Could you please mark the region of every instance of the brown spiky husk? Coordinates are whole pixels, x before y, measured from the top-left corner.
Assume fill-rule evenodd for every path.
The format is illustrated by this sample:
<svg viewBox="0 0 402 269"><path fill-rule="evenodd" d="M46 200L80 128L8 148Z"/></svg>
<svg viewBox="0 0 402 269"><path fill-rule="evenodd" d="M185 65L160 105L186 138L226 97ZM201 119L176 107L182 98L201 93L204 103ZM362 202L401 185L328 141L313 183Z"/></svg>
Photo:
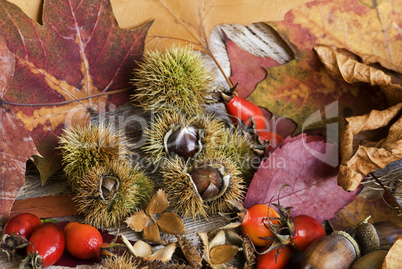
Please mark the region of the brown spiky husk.
<svg viewBox="0 0 402 269"><path fill-rule="evenodd" d="M225 128L221 132L220 139L220 143L216 143L214 147L206 148L207 154L210 154L214 151L219 151L224 155L232 159L239 168L241 172L241 176L247 181L245 182L250 182L258 166L260 159L255 153L253 149L253 142L249 138L243 131L238 128Z"/></svg>
<svg viewBox="0 0 402 269"><path fill-rule="evenodd" d="M138 68L134 70L134 77L131 81L136 90L131 96L131 100L145 110L174 112L178 110L191 115L196 115L202 112L201 105L209 102L209 92L212 88L214 76L212 72L207 69L200 55L189 47L177 47L166 50L166 52L150 51L145 54L143 61Z"/></svg>
<svg viewBox="0 0 402 269"><path fill-rule="evenodd" d="M233 208L232 204L227 201L238 201L242 199L245 193L245 187L244 180L239 177L240 172L232 160L216 152L212 154L203 155L189 163L185 163L179 158L170 159L165 167L161 171L163 184L162 184L170 203L174 207L174 211L183 217L190 217L194 219L201 217L207 218L210 215L214 215L220 212L225 212ZM225 193L215 200L207 202L203 201L195 187L191 182L191 178L188 172L195 167L200 167L207 164L221 164L225 169L226 173L230 173L231 177L228 187Z"/></svg>
<svg viewBox="0 0 402 269"><path fill-rule="evenodd" d="M175 112L164 112L157 116L151 124L150 128L145 131L145 135L147 136L147 140L143 148L145 153L151 158L154 164L163 166L168 158L170 158L166 152L164 144L164 140L166 133L170 130L171 126L179 125L184 126L193 126L201 132L201 137L202 151L205 151L209 148L214 148L216 144L220 144L221 137L224 130L224 122L216 118L212 114L208 115L201 114L201 115L191 117Z"/></svg>
<svg viewBox="0 0 402 269"><path fill-rule="evenodd" d="M122 133L116 130L113 125L105 125L102 123L98 125L90 125L87 127L80 127L70 130L64 130L64 131L60 138L60 147L62 155L62 162L64 167L64 171L68 178L69 183L74 191L78 187L80 179L86 171L96 164L104 164L108 160L118 160L116 159L128 160L130 152L129 149L129 144Z"/></svg>
<svg viewBox="0 0 402 269"><path fill-rule="evenodd" d="M203 260L199 251L186 237L178 235L176 235L176 236L178 240L178 245L181 249L186 259L191 266L196 269L202 267L202 260Z"/></svg>
<svg viewBox="0 0 402 269"><path fill-rule="evenodd" d="M101 269L135 269L139 268L144 269L192 269L195 268L186 264L173 261L163 263L159 260L148 261L140 257L135 257L130 254L126 253L120 256L113 255L106 258L102 261Z"/></svg>
<svg viewBox="0 0 402 269"><path fill-rule="evenodd" d="M77 212L85 216L84 222L98 228L105 228L113 226L115 227L119 225L134 211L142 207L148 202L152 195L153 191L153 182L137 167L132 168L128 162L115 160L117 161L107 161L105 165L97 165L87 171L81 179L81 182L73 198L77 206ZM119 181L119 186L112 199L103 199L100 190L100 180L106 175L116 177Z"/></svg>

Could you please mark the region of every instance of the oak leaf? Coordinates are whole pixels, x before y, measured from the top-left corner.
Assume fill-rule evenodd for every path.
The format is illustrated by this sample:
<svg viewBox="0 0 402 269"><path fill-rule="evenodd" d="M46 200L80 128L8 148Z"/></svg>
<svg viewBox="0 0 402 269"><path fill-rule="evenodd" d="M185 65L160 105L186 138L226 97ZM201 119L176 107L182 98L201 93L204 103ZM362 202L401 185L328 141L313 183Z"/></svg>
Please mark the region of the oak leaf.
<svg viewBox="0 0 402 269"><path fill-rule="evenodd" d="M341 163L338 178L338 184L347 191L355 190L360 183L363 177L379 168L383 168L388 164L397 160L402 159L402 103L396 105L382 111L374 110L365 115L346 118L347 124L345 129L342 133L340 139L340 145ZM356 150L354 146L354 137L360 133L366 131L372 131L388 125L392 124L389 128L387 137L377 141L362 141Z"/></svg>
<svg viewBox="0 0 402 269"><path fill-rule="evenodd" d="M33 140L20 121L10 109L6 107L1 102L0 107L0 164L1 168L0 177L0 220L9 216L11 208L20 188L24 185L25 181L26 161L33 155L39 155ZM7 48L2 36L0 36L0 100L3 100L14 74L15 60L14 56Z"/></svg>
<svg viewBox="0 0 402 269"><path fill-rule="evenodd" d="M63 1L45 0L43 11L43 26L28 17L16 6L4 0L0 0L0 32L4 35L7 46L16 58L15 74L4 97L4 104L8 104L34 140L39 152L43 158L35 157L35 162L41 174L42 184L55 171L61 167L60 156L56 149L59 135L62 129L78 125L86 125L92 112L101 114L128 102L128 93L124 92L129 86L129 79L137 61L141 60L144 46L144 41L150 24L131 30L120 29L115 20L109 0L83 1Z"/></svg>
<svg viewBox="0 0 402 269"><path fill-rule="evenodd" d="M358 191L349 193L345 192L341 187L337 186L336 180L338 172L337 162L338 150L334 144L326 143L319 136L312 136L300 135L293 138L288 138L275 150L271 154L265 161L261 163L253 178L249 188L243 205L247 208L255 204L262 203L262 204L277 203L279 190L285 185L291 186L283 188L280 193L280 204L284 207L292 207L291 216L303 214L309 215L315 218L321 222L331 218L335 215L336 211L343 207L355 198Z"/></svg>

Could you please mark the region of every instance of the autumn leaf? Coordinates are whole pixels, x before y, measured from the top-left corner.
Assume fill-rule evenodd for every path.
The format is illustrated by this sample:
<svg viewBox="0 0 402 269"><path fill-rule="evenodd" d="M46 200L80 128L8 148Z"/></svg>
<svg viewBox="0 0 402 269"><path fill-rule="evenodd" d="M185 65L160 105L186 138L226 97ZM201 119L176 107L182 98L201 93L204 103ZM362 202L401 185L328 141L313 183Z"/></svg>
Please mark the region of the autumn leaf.
<svg viewBox="0 0 402 269"><path fill-rule="evenodd" d="M39 152L43 158L36 157L35 162L41 174L42 184L55 171L61 167L60 156L56 149L59 135L62 129L78 125L87 125L91 112L101 114L106 110L111 110L128 102L128 94L126 90L129 86L129 79L137 61L141 60L144 46L144 41L150 24L131 30L124 30L119 28L113 15L111 6L108 0L86 1L64 1L45 0L43 11L43 25L40 25L26 16L19 8L4 0L0 0L0 32L4 35L7 46L16 58L15 74L4 97L4 104L10 107L34 140Z"/></svg>
<svg viewBox="0 0 402 269"><path fill-rule="evenodd" d="M17 196L19 189L25 184L25 173L27 160L33 155L39 154L36 148L33 140L22 124L10 109L1 104L0 111L0 164L1 168L0 179L0 220L9 216L11 207ZM7 48L4 40L0 35L0 100L3 100L14 74L15 58Z"/></svg>
<svg viewBox="0 0 402 269"><path fill-rule="evenodd" d="M44 218L72 216L76 214L76 208L75 204L72 199L71 195L58 195L56 196L46 196L30 198L18 200L15 201L12 207L10 216L14 216L21 213L28 212L34 214L40 218Z"/></svg>
<svg viewBox="0 0 402 269"><path fill-rule="evenodd" d="M338 184L347 191L355 190L360 183L364 176L380 168L384 168L390 163L402 159L402 119L401 115L402 111L402 102L383 111L373 110L369 114L347 118L347 124L345 129L342 133L340 139L340 153L342 158L338 177ZM391 125L388 130L387 137L374 141L361 141L356 150L355 137L359 134L365 131L372 131L383 127L387 127L390 123Z"/></svg>
<svg viewBox="0 0 402 269"><path fill-rule="evenodd" d="M293 216L304 214L310 215L320 221L324 221L333 217L336 211L348 204L355 197L358 192L347 193L341 187L337 186L337 148L334 144L326 143L319 137L300 135L293 138L288 138L282 143L281 147L272 152L270 156L261 164L254 176L249 188L243 205L247 208L255 204L261 203L266 204L278 202L278 195L279 191L286 183L290 187L284 187L280 193L280 204L284 207L292 207L291 214Z"/></svg>
<svg viewBox="0 0 402 269"><path fill-rule="evenodd" d="M238 85L235 92L242 98L247 98L254 90L257 84L265 78L266 74L265 68L272 67L281 65L276 61L269 57L259 57L249 53L240 48L236 43L224 35L224 40L231 67L231 76L230 78L233 83ZM260 107L266 120L266 127L267 131L273 132L278 134L284 138L292 134L297 127L293 121L284 117L273 116L271 112L264 108Z"/></svg>
<svg viewBox="0 0 402 269"><path fill-rule="evenodd" d="M338 115L339 119L355 115L368 113L372 108L383 109L387 105L383 94L375 87L367 85L357 85L335 80L328 75L312 50L313 47L322 44L333 46L350 51L361 57L371 55L388 63L388 66L400 66L400 55L401 39L395 31L389 29L393 23L401 24L397 1L383 1L375 7L370 6L372 2L355 0L349 1L313 1L297 9L293 9L286 14L284 22L268 22L289 45L294 51L295 59L281 66L267 69L267 78L257 86L255 91L250 95L249 100L269 110L274 114L283 116L291 119L298 123L299 130L313 129L325 126L325 120L317 121L313 124L308 121L310 116L319 110L323 111L326 106L335 102L339 109ZM378 16L386 16L386 21L379 21ZM340 120L338 124L344 124Z"/></svg>
<svg viewBox="0 0 402 269"><path fill-rule="evenodd" d="M383 221L390 221L397 222L401 221L401 217L398 214L398 210L392 207L392 200L389 196L385 195L384 196L374 200L370 200L358 195L355 200L350 203L343 208L338 211L333 218L329 219L329 222L333 230L346 230L357 227L355 226L365 219L370 216L369 222L371 223Z"/></svg>
<svg viewBox="0 0 402 269"><path fill-rule="evenodd" d="M173 44L178 45L193 45L194 48L205 52L208 50L211 31L216 26L220 24L229 24L236 23L244 25L248 25L254 22L282 20L284 15L289 9L297 7L308 1L302 0L297 0L289 2L284 2L280 0L254 0L250 1L234 0L213 0L191 1L155 0L146 1L136 0L132 1L122 0L111 0L114 12L120 27L127 29L140 26L152 20L156 20L150 30L146 40L146 49L151 50L163 50L169 47ZM152 10L152 12L144 12L144 10Z"/></svg>
<svg viewBox="0 0 402 269"><path fill-rule="evenodd" d="M396 104L402 101L402 85L394 81L398 80L397 75L388 74L381 70L362 63L337 51L333 48L321 45L314 47L314 49L327 72L329 74L333 77L338 79L342 79L349 83L357 83L362 82L380 86L386 95L391 104Z"/></svg>

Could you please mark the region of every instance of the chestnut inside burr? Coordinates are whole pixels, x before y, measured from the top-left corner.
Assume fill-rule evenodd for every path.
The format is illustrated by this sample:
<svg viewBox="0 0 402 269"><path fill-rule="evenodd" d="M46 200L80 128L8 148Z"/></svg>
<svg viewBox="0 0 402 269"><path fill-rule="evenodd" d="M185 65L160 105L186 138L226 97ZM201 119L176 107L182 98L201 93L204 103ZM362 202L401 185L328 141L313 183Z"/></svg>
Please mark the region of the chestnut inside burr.
<svg viewBox="0 0 402 269"><path fill-rule="evenodd" d="M165 136L165 149L168 155L172 156L177 155L182 158L186 161L190 158L195 156L199 152L201 148L201 144L199 140L199 133L197 129L193 126L182 126L178 125L173 127Z"/></svg>

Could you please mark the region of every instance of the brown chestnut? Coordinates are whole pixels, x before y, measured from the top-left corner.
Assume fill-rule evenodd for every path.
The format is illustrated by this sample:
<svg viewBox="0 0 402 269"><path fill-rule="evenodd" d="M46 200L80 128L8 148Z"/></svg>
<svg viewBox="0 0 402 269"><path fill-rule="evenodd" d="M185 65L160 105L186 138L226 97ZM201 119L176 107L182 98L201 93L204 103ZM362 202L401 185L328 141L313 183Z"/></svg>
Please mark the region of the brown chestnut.
<svg viewBox="0 0 402 269"><path fill-rule="evenodd" d="M363 256L371 252L376 251L382 249L388 249L392 246L396 239L398 235L402 236L402 222L380 221L382 222L371 223L365 222L358 226L355 231L355 238L359 245Z"/></svg>
<svg viewBox="0 0 402 269"><path fill-rule="evenodd" d="M301 265L301 269L349 269L350 267L360 255L359 247L356 242L348 233L341 231L336 231L329 235L319 238L306 249L302 256Z"/></svg>
<svg viewBox="0 0 402 269"><path fill-rule="evenodd" d="M188 126L176 125L171 127L171 129L166 134L164 140L165 150L168 155L172 157L175 155L177 155L182 158L186 161L190 158L195 156L202 148L200 136L198 130L193 126Z"/></svg>
<svg viewBox="0 0 402 269"><path fill-rule="evenodd" d="M204 200L215 196L218 194L222 186L223 182L222 176L220 174L217 169L212 167L208 166L194 169L190 174L195 185L197 189L201 196Z"/></svg>

